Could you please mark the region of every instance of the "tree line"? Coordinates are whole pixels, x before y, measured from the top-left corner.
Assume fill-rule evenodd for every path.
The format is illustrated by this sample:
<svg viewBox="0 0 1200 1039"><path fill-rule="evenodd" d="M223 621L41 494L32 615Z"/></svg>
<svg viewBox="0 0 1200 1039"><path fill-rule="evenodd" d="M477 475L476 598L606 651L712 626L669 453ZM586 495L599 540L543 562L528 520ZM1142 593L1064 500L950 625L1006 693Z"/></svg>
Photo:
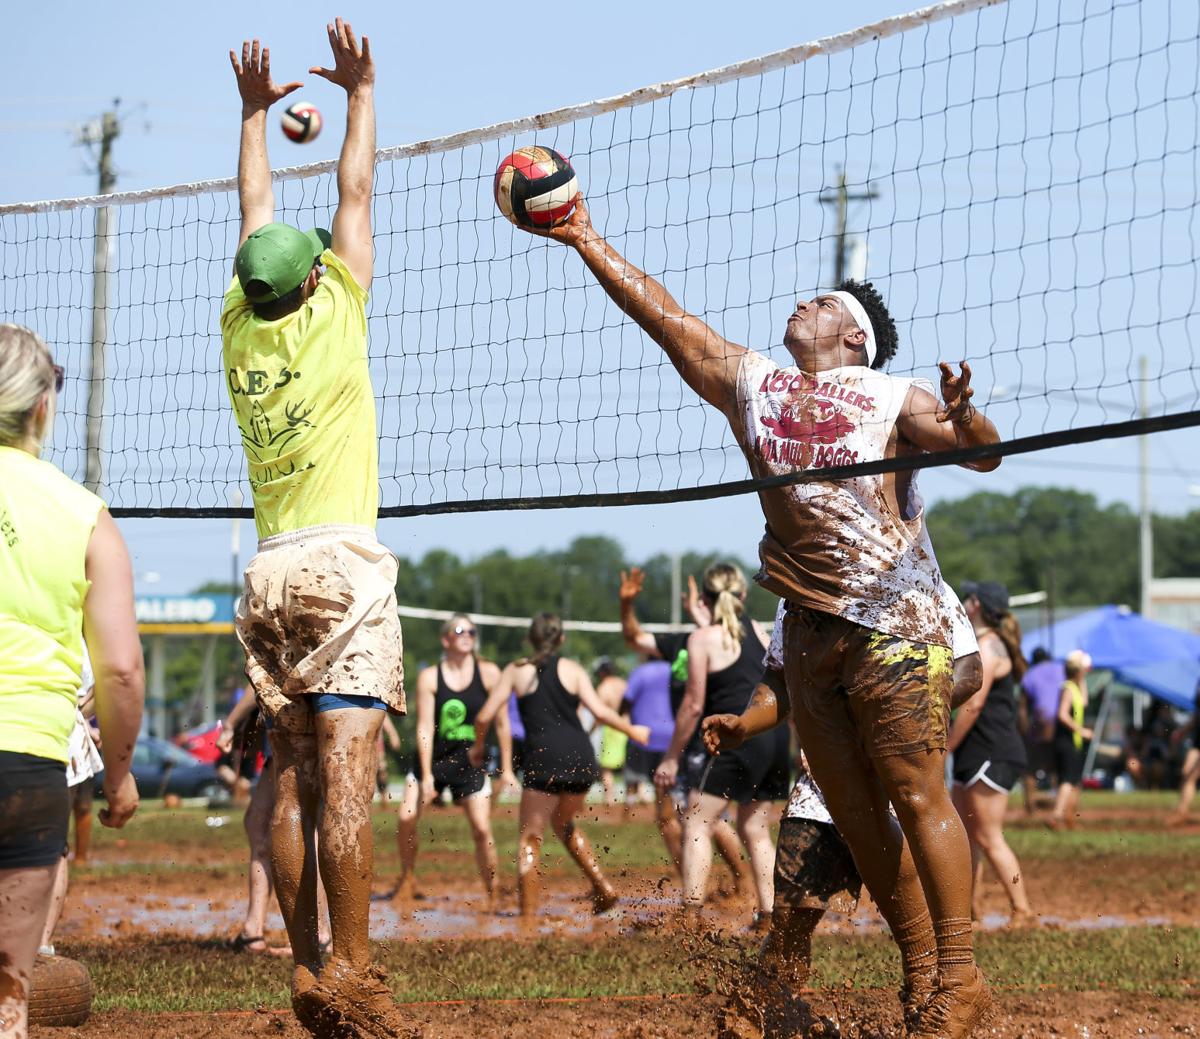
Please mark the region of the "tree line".
<svg viewBox="0 0 1200 1039"><path fill-rule="evenodd" d="M1047 590L1059 606L1138 603L1138 516L1124 504L1100 506L1092 494L1055 488L1029 487L1010 494L983 492L931 506L926 519L944 576L957 589L965 580L999 580L1014 593ZM396 598L406 606L520 617L547 610L571 619L618 621L619 574L634 564L646 570L646 581L637 611L643 622L670 620L672 558L663 552L647 559L632 559L616 539L598 535L577 538L564 548L519 555L500 549L470 558L439 548L417 558L400 558ZM1153 516L1155 577L1200 576L1200 509L1182 516ZM748 606L752 616L766 621L774 615L775 598L752 582L758 561L708 553L684 552L681 558L681 573L699 578L708 564L718 559L740 564L751 583ZM406 682L412 688L418 668L437 661L440 651L438 621L404 620ZM172 699L190 698L199 678L201 653L198 642L179 639L168 660L167 679ZM628 666L635 664L618 634L572 632L565 651L587 665L602 654ZM524 628L480 627L480 653L504 665L525 651ZM225 689L239 680L242 661L233 640L224 640L216 663ZM196 593L232 594L229 584L209 583Z"/></svg>

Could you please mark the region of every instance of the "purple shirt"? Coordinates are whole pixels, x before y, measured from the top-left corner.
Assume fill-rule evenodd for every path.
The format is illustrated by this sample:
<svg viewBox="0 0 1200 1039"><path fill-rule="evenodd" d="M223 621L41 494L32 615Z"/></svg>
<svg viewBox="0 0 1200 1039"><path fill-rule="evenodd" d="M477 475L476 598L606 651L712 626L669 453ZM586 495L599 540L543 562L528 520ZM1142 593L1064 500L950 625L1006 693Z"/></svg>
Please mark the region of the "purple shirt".
<svg viewBox="0 0 1200 1039"><path fill-rule="evenodd" d="M630 722L635 725L647 725L650 730L650 737L646 747L650 752L661 753L668 749L674 730L675 720L671 708L670 689L671 669L667 661L655 660L643 664L634 669L630 675L623 700L630 705Z"/></svg>
<svg viewBox="0 0 1200 1039"><path fill-rule="evenodd" d="M1032 703L1034 717L1031 721L1035 725L1051 722L1057 715L1061 688L1066 679L1064 663L1056 660L1046 660L1031 667L1024 675L1021 684Z"/></svg>
<svg viewBox="0 0 1200 1039"><path fill-rule="evenodd" d="M523 741L526 735L524 726L520 716L516 694L510 695L507 705L507 712L509 717L511 730L511 738L515 741Z"/></svg>

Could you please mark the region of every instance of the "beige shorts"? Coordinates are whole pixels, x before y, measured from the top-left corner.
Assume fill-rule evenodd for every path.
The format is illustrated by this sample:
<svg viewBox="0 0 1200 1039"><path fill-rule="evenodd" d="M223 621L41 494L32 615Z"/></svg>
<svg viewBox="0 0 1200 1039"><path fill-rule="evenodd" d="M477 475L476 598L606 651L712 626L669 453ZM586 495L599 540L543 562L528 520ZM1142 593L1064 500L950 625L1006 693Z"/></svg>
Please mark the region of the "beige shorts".
<svg viewBox="0 0 1200 1039"><path fill-rule="evenodd" d="M244 591L237 609L236 632L247 656L247 671L262 709L273 725L292 731L311 731L314 718L306 696L325 693L347 696L371 696L382 700L394 712L405 713L402 640L395 593L397 561L369 528L331 525L306 528L265 539L244 572Z"/></svg>

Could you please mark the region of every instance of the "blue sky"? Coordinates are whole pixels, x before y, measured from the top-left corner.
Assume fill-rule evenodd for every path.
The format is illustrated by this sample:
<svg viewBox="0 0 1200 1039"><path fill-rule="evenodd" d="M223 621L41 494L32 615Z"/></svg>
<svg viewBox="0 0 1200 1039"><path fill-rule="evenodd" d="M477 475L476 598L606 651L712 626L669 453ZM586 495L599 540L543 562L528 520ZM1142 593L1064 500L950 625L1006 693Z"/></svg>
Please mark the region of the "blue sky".
<svg viewBox="0 0 1200 1039"><path fill-rule="evenodd" d="M91 194L95 177L85 170L85 153L71 142L74 128L120 96L127 123L116 149L120 191L229 176L236 167L238 108L226 52L247 36L260 35L270 46L277 76L307 79L303 96L319 104L328 122L322 137L303 148L270 136L274 166L336 157L342 119L334 87L304 73L307 65L326 61L324 22L338 12L371 37L379 69L379 144L402 144L605 96L759 55L910 10L910 3L868 0L851 5L743 2L732 17L727 3L606 3L604 17L574 8L578 18L567 26L543 28L544 7L522 20L519 10L474 3L415 5L356 4L334 12L303 1L287 7L259 3L198 6L125 3L118 18L102 8L74 2L69 19L53 6L22 5L8 14L7 93L0 101L0 148L5 156L0 202ZM471 515L382 522L380 535L400 555L444 546L469 557L499 546L518 552L564 544L578 534L602 532L621 539L634 557L678 549L729 551L752 559L762 524L753 496L708 503L618 509ZM926 498L957 497L983 488L1007 492L1028 484L1066 485L1094 493L1103 501L1137 502L1137 442L1115 441L1007 460L998 472L983 476L959 470L928 472L921 477ZM140 575L159 575L140 590L176 592L229 572L229 521L122 521ZM1157 510L1176 513L1200 505L1188 488L1200 484L1200 434L1193 430L1152 439L1153 492ZM14 41L53 41L52 61L41 46L14 46ZM254 526L242 523L243 560L247 557ZM1063 0L1064 17L1081 4Z"/></svg>

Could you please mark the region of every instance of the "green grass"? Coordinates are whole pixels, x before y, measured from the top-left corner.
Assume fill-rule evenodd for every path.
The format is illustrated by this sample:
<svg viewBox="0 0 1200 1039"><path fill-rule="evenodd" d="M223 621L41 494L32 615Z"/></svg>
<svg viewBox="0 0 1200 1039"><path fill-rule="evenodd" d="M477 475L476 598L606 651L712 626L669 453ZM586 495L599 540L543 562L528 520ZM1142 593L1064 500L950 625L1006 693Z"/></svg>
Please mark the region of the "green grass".
<svg viewBox="0 0 1200 1039"><path fill-rule="evenodd" d="M701 941L646 932L594 939L545 938L521 942L504 939L388 943L378 947L379 960L388 968L394 994L404 1003L426 1000L661 995L709 990L715 976L754 954L750 940ZM148 1012L287 1008L290 965L285 961L231 953L212 941L146 939L72 945L63 951L88 963L97 993L96 1008ZM1200 929L1135 929L1094 932L1029 932L983 935L978 942L979 961L993 984L1002 990L1032 992L1051 987L1069 991L1121 990L1169 998L1195 992L1186 968L1200 960ZM849 982L860 988L889 988L897 985L897 958L888 939L823 937L815 943L813 986L828 987Z"/></svg>

